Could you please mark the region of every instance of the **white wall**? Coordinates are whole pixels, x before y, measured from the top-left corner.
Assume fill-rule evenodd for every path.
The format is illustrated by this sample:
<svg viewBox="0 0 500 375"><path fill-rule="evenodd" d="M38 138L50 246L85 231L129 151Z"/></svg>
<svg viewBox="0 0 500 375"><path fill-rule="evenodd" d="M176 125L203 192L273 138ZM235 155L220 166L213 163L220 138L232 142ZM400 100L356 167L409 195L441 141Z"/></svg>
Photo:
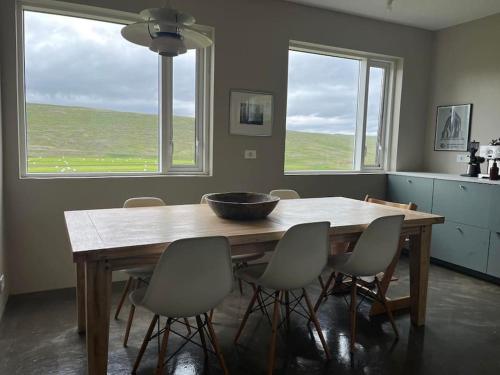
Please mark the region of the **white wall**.
<svg viewBox="0 0 500 375"><path fill-rule="evenodd" d="M19 180L17 133L14 0L1 0L2 69L6 80L1 84L4 91L5 181L6 209L9 257L9 272L12 294L63 287L74 285L74 269L64 227L63 210L120 206L127 197L138 195L157 195L172 203L197 202L202 193L225 190L241 190L267 191L273 188L288 187L298 190L304 197L341 195L361 198L367 193L384 196L386 176L374 175L283 176L285 130L288 43L290 39L396 56L404 58L403 90L401 94L401 110L399 140L395 148L398 155L397 165L398 169L416 169L422 166L423 127L426 120L426 97L430 67L431 33L423 30L271 0L188 0L176 3L195 15L200 23L215 27L214 150L214 173L212 177L159 177L96 179ZM263 138L230 136L228 131L229 91L232 87L271 92L275 95L275 122L272 136ZM137 12L145 7L160 5L161 1L95 0L86 4ZM244 160L242 153L245 148L257 150L258 160Z"/></svg>
<svg viewBox="0 0 500 375"><path fill-rule="evenodd" d="M3 156L2 135L0 131L0 275L3 274L6 280L8 279L7 274L7 266L6 253L4 241L4 204L3 197L4 199L3 188ZM4 292L0 294L0 321L3 314L4 308L7 302L8 296L8 286L6 285ZM1 89L0 92L0 130L2 129L2 100ZM1 73L0 75L0 82L2 81Z"/></svg>
<svg viewBox="0 0 500 375"><path fill-rule="evenodd" d="M500 13L486 18L442 30L435 34L433 49L432 71L429 110L426 131L425 154L425 169L428 171L458 174L466 172L466 164L456 162L457 152L433 152L435 125L436 107L440 105L473 103L473 108L471 130L471 138L480 141L483 145L489 143L491 139L500 137L500 50L499 46L500 36ZM483 171L487 171L484 164Z"/></svg>

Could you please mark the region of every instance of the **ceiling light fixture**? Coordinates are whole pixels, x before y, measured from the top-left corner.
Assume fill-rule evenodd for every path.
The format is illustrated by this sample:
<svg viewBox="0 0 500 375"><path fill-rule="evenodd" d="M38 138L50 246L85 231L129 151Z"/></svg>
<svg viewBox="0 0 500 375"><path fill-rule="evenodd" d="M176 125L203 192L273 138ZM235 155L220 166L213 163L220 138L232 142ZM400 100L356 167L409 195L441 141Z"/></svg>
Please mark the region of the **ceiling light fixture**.
<svg viewBox="0 0 500 375"><path fill-rule="evenodd" d="M159 8L152 8L141 11L140 14L144 21L131 24L124 27L121 31L122 36L130 42L147 47L151 50L158 53L163 56L172 57L185 53L190 49L195 49L208 47L212 44L212 40L206 35L194 28L195 18L191 15L172 8L167 0L165 7Z"/></svg>

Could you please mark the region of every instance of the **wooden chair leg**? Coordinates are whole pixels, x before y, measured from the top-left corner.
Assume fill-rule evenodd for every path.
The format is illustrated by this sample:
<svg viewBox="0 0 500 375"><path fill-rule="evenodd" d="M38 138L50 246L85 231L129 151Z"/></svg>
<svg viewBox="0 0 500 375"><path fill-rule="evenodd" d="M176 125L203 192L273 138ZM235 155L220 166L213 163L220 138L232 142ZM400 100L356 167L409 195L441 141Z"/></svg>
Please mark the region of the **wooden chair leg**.
<svg viewBox="0 0 500 375"><path fill-rule="evenodd" d="M357 277L352 277L351 293L350 310L350 335L351 333L350 342L350 353L354 353L356 337L356 323L357 305L356 301L357 291Z"/></svg>
<svg viewBox="0 0 500 375"><path fill-rule="evenodd" d="M227 368L221 351L218 342L217 337L213 328L212 322L208 319L207 320L207 316L205 313L205 318L210 336L211 336L211 342L220 364L223 370L225 375L229 374L229 372Z"/></svg>
<svg viewBox="0 0 500 375"><path fill-rule="evenodd" d="M135 374L138 368L144 354L153 332L155 326L158 319L158 315L155 315L152 320L145 337L133 367L132 374Z"/></svg>
<svg viewBox="0 0 500 375"><path fill-rule="evenodd" d="M316 312L324 299L326 298L328 291L329 288L332 282L333 281L334 281L336 273L333 270L327 281L327 282L322 289L322 291L314 307L314 311Z"/></svg>
<svg viewBox="0 0 500 375"><path fill-rule="evenodd" d="M199 315L196 316L196 321L201 342L204 353L205 359L206 361L208 358L208 353L207 346L203 329L203 323Z"/></svg>
<svg viewBox="0 0 500 375"><path fill-rule="evenodd" d="M322 290L326 287L325 286L322 276L320 276L322 275L318 276L318 281Z"/></svg>
<svg viewBox="0 0 500 375"><path fill-rule="evenodd" d="M128 340L132 323L134 315L135 309L135 305L132 304L130 307L130 310L126 328L124 340L123 345L125 347L127 347Z"/></svg>
<svg viewBox="0 0 500 375"><path fill-rule="evenodd" d="M214 313L214 309L211 309L210 312L209 316L209 320L212 322L213 317Z"/></svg>
<svg viewBox="0 0 500 375"><path fill-rule="evenodd" d="M238 278L238 282L239 286L240 295L243 295L243 285L242 280Z"/></svg>
<svg viewBox="0 0 500 375"><path fill-rule="evenodd" d="M289 299L289 292L287 291L284 292L285 296L285 300L286 314L286 326L289 331L290 328L290 315L291 313Z"/></svg>
<svg viewBox="0 0 500 375"><path fill-rule="evenodd" d="M234 340L235 345L239 339L240 336L246 323L249 316L258 296L260 292L260 287L259 287L255 290L254 294L251 299L244 316Z"/></svg>
<svg viewBox="0 0 500 375"><path fill-rule="evenodd" d="M280 296L281 292L276 290L274 301L274 308L272 322L272 333L269 350L268 359L268 369L267 374L272 375L274 368L275 361L276 343L278 328L279 313L280 303Z"/></svg>
<svg viewBox="0 0 500 375"><path fill-rule="evenodd" d="M258 293L257 296L257 302L262 313L265 314L266 314L264 305L260 295L260 293ZM250 284L254 292L254 294L257 289L256 285L252 283Z"/></svg>
<svg viewBox="0 0 500 375"><path fill-rule="evenodd" d="M384 295L387 291L390 283L391 282L398 263L400 258L403 246L404 246L405 238L403 237L404 238L400 238L398 249L395 255L390 264L384 272L384 274L381 281L380 280L381 289Z"/></svg>
<svg viewBox="0 0 500 375"><path fill-rule="evenodd" d="M388 317L396 336L396 338L399 338L399 333L396 325L394 320L392 312L387 303L387 299L385 293L382 289L380 281L376 278L375 277L375 282L377 286L377 292L382 303L387 313Z"/></svg>
<svg viewBox="0 0 500 375"><path fill-rule="evenodd" d="M190 321L186 318L183 319L185 326L186 324L187 331L190 336L191 333L191 328L189 322Z"/></svg>
<svg viewBox="0 0 500 375"><path fill-rule="evenodd" d="M310 320L312 320L314 324L321 342L327 358L329 361L331 358L330 353L325 339L323 334L318 320L310 299L305 289L302 289L303 293L307 305L308 311L309 309Z"/></svg>
<svg viewBox="0 0 500 375"><path fill-rule="evenodd" d="M131 286L133 278L131 277L129 277L127 281L119 301L115 314L114 319L118 319L119 318L119 314L121 310L125 300L127 298L129 290Z"/></svg>
<svg viewBox="0 0 500 375"><path fill-rule="evenodd" d="M158 359L156 371L156 375L158 375L162 374L164 365L165 357L167 350L168 341L170 330L171 320L170 317L167 321L164 334L163 337L160 350L158 357Z"/></svg>

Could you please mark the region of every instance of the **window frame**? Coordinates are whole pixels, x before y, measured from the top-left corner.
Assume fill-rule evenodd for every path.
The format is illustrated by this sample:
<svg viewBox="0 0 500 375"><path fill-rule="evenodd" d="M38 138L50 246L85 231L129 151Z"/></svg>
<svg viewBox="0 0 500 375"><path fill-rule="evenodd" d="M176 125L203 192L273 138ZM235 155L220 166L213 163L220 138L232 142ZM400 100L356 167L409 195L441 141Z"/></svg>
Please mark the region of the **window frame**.
<svg viewBox="0 0 500 375"><path fill-rule="evenodd" d="M28 147L26 105L24 22L24 11L32 11L122 24L126 25L143 19L137 14L85 5L48 0L39 1L27 0L17 0L16 5L17 72L18 121L19 173L20 178L79 178L92 177L97 178L124 177L173 176L210 176L212 172L211 153L211 138L213 103L213 64L214 44L202 50L196 50L196 63L195 142L195 165L173 165L173 108L172 71L173 67L172 58L164 57L159 57L159 80L158 147L158 171L150 172L116 172L28 173ZM213 39L213 28L205 26L194 26Z"/></svg>
<svg viewBox="0 0 500 375"><path fill-rule="evenodd" d="M335 174L372 173L382 173L389 169L390 161L390 143L392 132L392 109L394 98L396 73L396 69L399 58L395 57L321 45L313 43L290 40L288 51L294 51L317 54L359 61L359 72L357 105L356 126L354 137L353 170L287 170L284 163L284 175ZM366 134L370 67L384 68L383 92L380 119L381 128L378 135L377 144L379 148L379 165L365 165L364 157L366 153Z"/></svg>

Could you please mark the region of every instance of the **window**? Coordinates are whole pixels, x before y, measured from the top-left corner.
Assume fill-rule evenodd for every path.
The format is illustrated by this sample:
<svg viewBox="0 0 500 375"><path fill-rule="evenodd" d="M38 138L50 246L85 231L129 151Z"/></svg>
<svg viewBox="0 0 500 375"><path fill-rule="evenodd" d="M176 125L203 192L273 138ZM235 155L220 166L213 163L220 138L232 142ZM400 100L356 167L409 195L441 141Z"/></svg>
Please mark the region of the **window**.
<svg viewBox="0 0 500 375"><path fill-rule="evenodd" d="M69 10L29 6L25 4L19 10L20 61L25 63L18 71L24 90L20 90L20 166L22 176L177 174L208 174L210 106L211 49L192 51L174 58L163 58L143 47L128 42L119 34L124 24L135 21L135 18L120 19L88 7Z"/></svg>
<svg viewBox="0 0 500 375"><path fill-rule="evenodd" d="M394 64L392 60L358 53L351 53L336 51L326 47L320 47L298 42L291 42L289 53L288 72L288 90L285 153L285 173L344 171L358 171L383 169L386 162L385 153L387 134L387 113L389 94L389 82Z"/></svg>

